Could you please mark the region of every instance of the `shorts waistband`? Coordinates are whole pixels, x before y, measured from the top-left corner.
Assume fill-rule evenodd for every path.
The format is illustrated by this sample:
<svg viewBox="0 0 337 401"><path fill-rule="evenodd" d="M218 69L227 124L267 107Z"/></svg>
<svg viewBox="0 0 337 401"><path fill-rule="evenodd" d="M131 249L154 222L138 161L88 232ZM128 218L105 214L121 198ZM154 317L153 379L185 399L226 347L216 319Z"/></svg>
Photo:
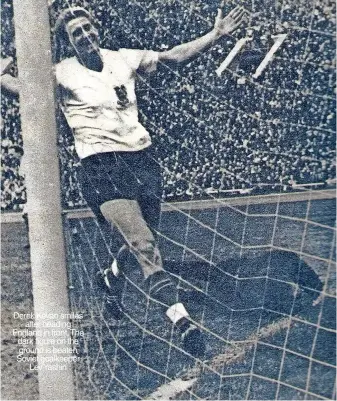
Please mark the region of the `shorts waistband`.
<svg viewBox="0 0 337 401"><path fill-rule="evenodd" d="M127 157L132 155L132 156L136 158L139 156L149 155L154 156L154 150L152 146L150 146L146 148L141 150L135 151L112 151L99 153L85 157L85 158L81 159L82 162L93 161L98 161L102 159L109 158L114 155L116 158L121 157Z"/></svg>

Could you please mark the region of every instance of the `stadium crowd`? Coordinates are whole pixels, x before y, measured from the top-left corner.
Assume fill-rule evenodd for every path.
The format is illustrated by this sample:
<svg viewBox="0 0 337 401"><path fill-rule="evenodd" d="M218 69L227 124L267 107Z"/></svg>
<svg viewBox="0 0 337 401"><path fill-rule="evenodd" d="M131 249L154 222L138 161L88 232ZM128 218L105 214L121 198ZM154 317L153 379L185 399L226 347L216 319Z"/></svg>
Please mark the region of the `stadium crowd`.
<svg viewBox="0 0 337 401"><path fill-rule="evenodd" d="M274 1L269 9L263 2L257 2L250 18L249 25L236 35L222 40L210 50L178 69L174 66L161 65L156 73L148 77L140 77L137 87L141 120L152 134L153 140L163 172L164 200L174 200L262 191L287 191L301 184L328 183L335 178L334 51L334 1L317 2L315 10L305 2L284 1L281 10ZM102 46L114 49L118 47L164 49L192 39L210 29L218 5L217 1L194 1L188 4L179 0L136 0L132 1L118 0L109 8L103 0L90 1L90 8L100 23ZM2 159L1 210L19 210L26 199L24 180L19 168L23 145L21 136L18 101L5 93L1 99L2 137L1 155ZM71 133L64 120L59 116L59 148L64 207L77 207L85 205L77 180L80 163L75 153ZM13 37L12 10L10 2L2 2L2 57L15 56ZM270 34L288 33L286 40L264 73L257 79L252 78L252 74L274 41ZM252 36L248 46L220 77L216 75L216 70L234 45L237 37ZM55 19L64 2L55 0L51 12L51 20ZM66 2L86 6L86 1ZM224 6L230 9L233 5L229 3Z"/></svg>

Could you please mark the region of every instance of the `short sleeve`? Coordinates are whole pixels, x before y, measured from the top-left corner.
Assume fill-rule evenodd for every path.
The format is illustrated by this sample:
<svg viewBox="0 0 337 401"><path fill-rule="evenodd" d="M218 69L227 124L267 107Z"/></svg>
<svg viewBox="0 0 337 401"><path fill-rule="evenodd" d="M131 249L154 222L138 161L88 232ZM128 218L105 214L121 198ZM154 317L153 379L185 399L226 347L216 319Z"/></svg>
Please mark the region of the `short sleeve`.
<svg viewBox="0 0 337 401"><path fill-rule="evenodd" d="M144 72L148 72L149 73L155 71L157 67L158 59L158 52L147 50L125 49L120 49L119 51L125 61L129 66L132 70L136 71L140 69Z"/></svg>
<svg viewBox="0 0 337 401"><path fill-rule="evenodd" d="M66 75L64 69L64 61L59 63L54 66L54 72L56 80L56 83L59 85L65 86L65 81Z"/></svg>

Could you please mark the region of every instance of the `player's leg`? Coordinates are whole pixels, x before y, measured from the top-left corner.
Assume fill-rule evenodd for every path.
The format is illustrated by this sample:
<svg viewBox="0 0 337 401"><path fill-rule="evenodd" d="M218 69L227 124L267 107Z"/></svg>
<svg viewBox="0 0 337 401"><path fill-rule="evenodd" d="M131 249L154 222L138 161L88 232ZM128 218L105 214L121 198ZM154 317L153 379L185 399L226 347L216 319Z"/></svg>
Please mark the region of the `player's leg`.
<svg viewBox="0 0 337 401"><path fill-rule="evenodd" d="M154 192L160 190L160 170L152 168L159 165L150 162L143 152L136 152L112 153L94 155L82 160L83 170L81 176L82 192L89 205L97 216L103 217L114 226L118 228L130 250L135 256L138 263L142 268L144 276L147 281L152 297L169 306L167 315L181 330L182 336L186 350L195 355L203 354L204 345L202 339L195 341L195 337L201 335L198 329L187 319L188 315L183 305L176 302L178 298L177 290L167 273L163 272L161 257L153 234L146 223L138 202L140 194L153 196ZM152 228L157 227L160 213L160 203L157 202L156 215L151 217L151 209L150 205L145 213ZM109 285L104 284L112 295L117 295L117 285L112 269L107 269ZM141 173L155 170L155 178L152 173L147 178ZM147 184L155 182L155 191ZM155 199L160 200L160 194L155 194ZM118 299L114 304L119 307Z"/></svg>
<svg viewBox="0 0 337 401"><path fill-rule="evenodd" d="M81 160L81 165L78 176L83 196L96 217L97 222L103 231L110 230L110 234L114 237L114 242L113 247L110 251L114 256L112 263L110 265L106 264L103 269L98 270L96 274L96 282L104 294L105 301L103 312L107 317L111 317L115 319L121 319L124 315L121 301L124 284L124 280L120 271L120 264L116 262L119 255L118 248L125 248L123 239L117 230L111 231L111 225L102 214L100 210L100 205L102 202L102 193L105 198L114 197L116 193L114 186L109 177L109 169L112 163L115 159L113 153L103 155L93 155Z"/></svg>
<svg viewBox="0 0 337 401"><path fill-rule="evenodd" d="M180 329L185 349L190 353L196 356L203 356L205 346L200 332L195 325L190 322L188 313L183 304L179 302L177 289L170 277L163 269L161 256L153 234L146 223L139 205L137 201L126 199L119 199L106 202L101 206L101 212L106 219L116 226L124 238L130 250L134 255L142 269L148 287L149 295L164 304L168 307L166 314L171 321Z"/></svg>
<svg viewBox="0 0 337 401"><path fill-rule="evenodd" d="M184 313L186 311L184 305L178 299L178 293L175 285L168 273L163 270L156 272L147 279L150 293L155 299L159 295L169 307L166 312L167 315L171 320L180 330L185 350L196 356L203 356L205 349L205 345L201 333L198 329L189 319ZM161 199L163 191L161 169L156 156L150 148L144 154L142 158L142 167L139 173L139 178L142 183L139 194L138 201L144 218L156 239L158 238L161 209ZM177 300L174 304L173 297ZM168 296L172 298L165 299Z"/></svg>
<svg viewBox="0 0 337 401"><path fill-rule="evenodd" d="M126 199L119 199L106 202L101 206L101 211L105 218L118 228L130 250L135 257L142 270L143 274L148 286L148 291L152 297L169 306L176 304L178 300L177 290L169 276L163 269L161 256L153 234L143 217L138 201ZM188 317L188 314L184 307L180 307L182 316Z"/></svg>
<svg viewBox="0 0 337 401"><path fill-rule="evenodd" d="M144 219L151 230L156 240L158 236L157 233L159 228L161 209L161 205L160 196L146 195L139 197L138 202Z"/></svg>
<svg viewBox="0 0 337 401"><path fill-rule="evenodd" d="M147 224L150 228L156 239L159 226L161 210L161 200L163 191L162 182L162 174L160 166L157 161L157 156L150 150L146 150L142 158L142 164L137 174L141 183L137 199L142 212L142 214Z"/></svg>
<svg viewBox="0 0 337 401"><path fill-rule="evenodd" d="M128 195L135 199L117 199L106 202L101 206L100 210L105 218L118 228L130 250L137 260L142 269L144 277L149 286L149 290L155 298L168 305L172 305L176 303L178 298L177 290L169 276L163 269L161 257L156 240L156 233L158 229L160 215L161 193L161 177L159 165L154 160L146 151L131 155L125 154L122 159L124 174L126 171L129 178L129 182L136 178L132 189L136 188L135 192L128 191ZM123 189L125 192L126 188L124 185Z"/></svg>
<svg viewBox="0 0 337 401"><path fill-rule="evenodd" d="M130 250L136 258L142 269L145 279L156 272L162 270L162 260L154 237L151 231L145 221L138 203L136 200L124 199L115 199L103 203L100 208L103 216L117 228L123 237Z"/></svg>

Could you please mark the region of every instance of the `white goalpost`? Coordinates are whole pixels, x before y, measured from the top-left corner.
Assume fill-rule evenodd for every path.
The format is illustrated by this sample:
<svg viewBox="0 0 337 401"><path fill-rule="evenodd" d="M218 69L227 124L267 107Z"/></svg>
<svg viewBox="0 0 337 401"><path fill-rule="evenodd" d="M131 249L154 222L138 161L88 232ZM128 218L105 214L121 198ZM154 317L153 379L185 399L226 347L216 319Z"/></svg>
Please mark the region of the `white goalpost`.
<svg viewBox="0 0 337 401"><path fill-rule="evenodd" d="M14 12L17 56L20 84L20 108L25 154L27 164L26 181L29 215L29 236L31 247L31 262L33 289L37 360L37 365L33 368L38 371L39 391L40 399L65 399L70 400L74 398L73 383L70 327L64 242L63 235L61 213L59 169L56 141L56 129L54 95L54 87L51 56L50 30L47 0L14 0Z"/></svg>

